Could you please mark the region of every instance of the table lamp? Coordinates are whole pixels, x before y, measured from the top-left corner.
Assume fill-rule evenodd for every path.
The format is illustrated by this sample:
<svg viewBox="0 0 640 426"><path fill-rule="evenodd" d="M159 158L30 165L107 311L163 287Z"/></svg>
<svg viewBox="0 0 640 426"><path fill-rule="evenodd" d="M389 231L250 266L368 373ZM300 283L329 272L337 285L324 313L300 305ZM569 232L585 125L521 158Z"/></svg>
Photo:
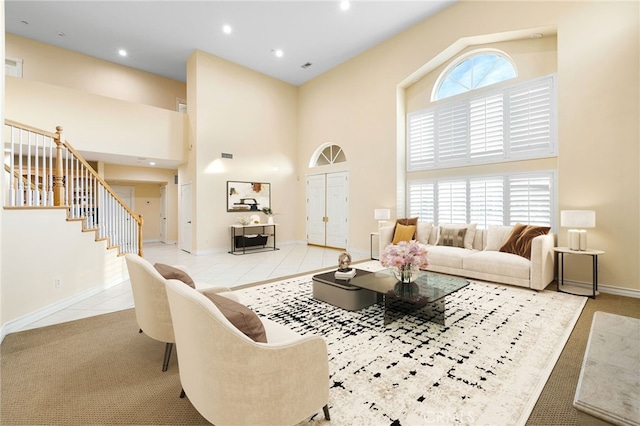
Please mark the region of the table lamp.
<svg viewBox="0 0 640 426"><path fill-rule="evenodd" d="M374 212L374 218L379 221L378 222L378 227L381 228L386 222L386 221L390 219L390 209L375 209Z"/></svg>
<svg viewBox="0 0 640 426"><path fill-rule="evenodd" d="M565 210L561 212L561 226L566 227L573 228L568 230L568 245L569 249L582 251L587 250L587 231L584 229L575 229L578 228L591 228L595 227L596 221L596 216L595 211L589 210Z"/></svg>

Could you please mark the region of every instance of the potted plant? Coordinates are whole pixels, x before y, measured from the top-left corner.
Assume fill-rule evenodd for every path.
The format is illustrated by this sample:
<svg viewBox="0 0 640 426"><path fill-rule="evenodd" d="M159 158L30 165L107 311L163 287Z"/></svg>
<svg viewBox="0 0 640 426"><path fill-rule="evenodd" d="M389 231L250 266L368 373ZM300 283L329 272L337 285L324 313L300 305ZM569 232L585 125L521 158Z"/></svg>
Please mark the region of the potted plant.
<svg viewBox="0 0 640 426"><path fill-rule="evenodd" d="M273 218L274 214L271 208L267 207L265 207L260 210L268 217L268 219L267 223L269 224L273 224Z"/></svg>

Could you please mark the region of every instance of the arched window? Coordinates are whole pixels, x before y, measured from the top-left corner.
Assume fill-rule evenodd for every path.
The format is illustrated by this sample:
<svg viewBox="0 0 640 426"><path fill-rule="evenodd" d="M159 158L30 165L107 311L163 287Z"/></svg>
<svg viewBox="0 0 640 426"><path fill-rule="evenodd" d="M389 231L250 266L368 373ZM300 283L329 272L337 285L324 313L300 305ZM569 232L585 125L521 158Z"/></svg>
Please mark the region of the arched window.
<svg viewBox="0 0 640 426"><path fill-rule="evenodd" d="M330 144L326 144L319 147L316 151L312 157L310 162L309 167L314 167L318 166L329 165L337 163L346 162L346 157L341 147L337 145Z"/></svg>
<svg viewBox="0 0 640 426"><path fill-rule="evenodd" d="M514 78L517 76L516 70L510 58L502 52L495 50L488 51L484 50L472 52L453 63L443 71L434 87L434 91L432 95L432 101L439 100Z"/></svg>

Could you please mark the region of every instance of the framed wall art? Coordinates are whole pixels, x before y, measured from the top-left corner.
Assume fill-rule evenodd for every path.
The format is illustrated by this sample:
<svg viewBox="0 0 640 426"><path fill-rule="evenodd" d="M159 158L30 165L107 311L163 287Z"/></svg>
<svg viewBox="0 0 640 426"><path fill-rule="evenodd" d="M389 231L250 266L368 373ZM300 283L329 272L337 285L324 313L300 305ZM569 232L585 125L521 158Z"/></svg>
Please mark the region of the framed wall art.
<svg viewBox="0 0 640 426"><path fill-rule="evenodd" d="M232 181L227 181L227 212L244 212L259 211L265 208L270 208L270 183L254 182Z"/></svg>

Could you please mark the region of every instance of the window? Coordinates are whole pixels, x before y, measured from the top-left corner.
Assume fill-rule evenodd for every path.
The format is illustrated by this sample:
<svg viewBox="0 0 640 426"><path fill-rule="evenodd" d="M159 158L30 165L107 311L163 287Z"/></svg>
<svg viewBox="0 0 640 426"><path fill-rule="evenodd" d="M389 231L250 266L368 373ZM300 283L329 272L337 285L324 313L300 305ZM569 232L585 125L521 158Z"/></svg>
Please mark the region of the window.
<svg viewBox="0 0 640 426"><path fill-rule="evenodd" d="M407 171L413 171L526 159L556 156L556 93L555 74L545 77L477 94L471 93L466 97L407 114Z"/></svg>
<svg viewBox="0 0 640 426"><path fill-rule="evenodd" d="M554 227L552 212L555 211L555 173L551 171L540 171L538 172L510 174L435 180L417 180L408 182L408 217L419 217L421 221L432 221L437 224L448 223L477 223L479 228L486 228L490 225L511 225L519 223Z"/></svg>
<svg viewBox="0 0 640 426"><path fill-rule="evenodd" d="M444 71L435 87L434 95L432 96L432 100L440 100L476 89L492 85L516 77L516 70L508 57L500 52L497 51L489 53L484 52L478 53L474 53L461 59L451 67Z"/></svg>
<svg viewBox="0 0 640 426"><path fill-rule="evenodd" d="M321 166L325 165L329 165L337 163L346 162L346 157L341 147L337 145L329 145L324 146L313 156L309 167Z"/></svg>

